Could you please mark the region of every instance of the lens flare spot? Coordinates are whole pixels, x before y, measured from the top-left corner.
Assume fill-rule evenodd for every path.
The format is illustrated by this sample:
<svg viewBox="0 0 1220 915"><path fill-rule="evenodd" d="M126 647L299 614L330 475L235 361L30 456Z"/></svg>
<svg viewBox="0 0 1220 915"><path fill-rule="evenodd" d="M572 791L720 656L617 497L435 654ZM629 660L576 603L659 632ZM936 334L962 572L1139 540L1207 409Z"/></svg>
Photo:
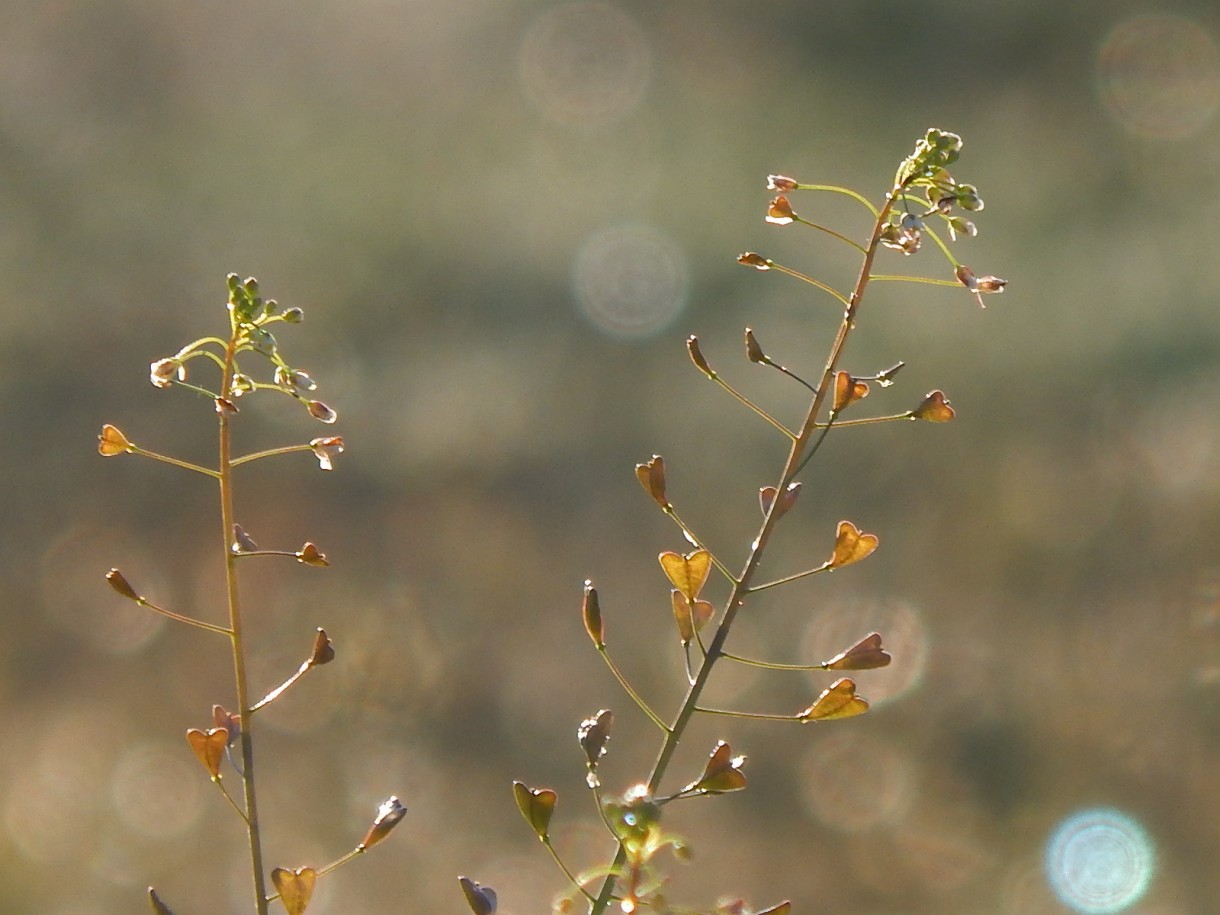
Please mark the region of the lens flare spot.
<svg viewBox="0 0 1220 915"><path fill-rule="evenodd" d="M1115 27L1100 47L1096 67L1098 89L1105 108L1130 134L1152 139L1181 139L1195 134L1206 125L1220 106L1220 48L1203 26L1184 16L1157 13L1131 17Z"/></svg>
<svg viewBox="0 0 1220 915"><path fill-rule="evenodd" d="M1081 811L1069 817L1058 825L1048 841L1044 863L1047 880L1058 897L1065 905L1085 915L1109 915L1123 911L1135 903L1144 895L1155 868L1155 851L1151 840L1140 824L1130 817L1114 809L1099 808Z"/></svg>
<svg viewBox="0 0 1220 915"><path fill-rule="evenodd" d="M631 338L646 337L664 328L679 314L685 303L688 285L687 259L669 237L650 227L627 225L604 229L587 240L577 256L573 272L574 289L581 308L595 325L610 335Z"/></svg>

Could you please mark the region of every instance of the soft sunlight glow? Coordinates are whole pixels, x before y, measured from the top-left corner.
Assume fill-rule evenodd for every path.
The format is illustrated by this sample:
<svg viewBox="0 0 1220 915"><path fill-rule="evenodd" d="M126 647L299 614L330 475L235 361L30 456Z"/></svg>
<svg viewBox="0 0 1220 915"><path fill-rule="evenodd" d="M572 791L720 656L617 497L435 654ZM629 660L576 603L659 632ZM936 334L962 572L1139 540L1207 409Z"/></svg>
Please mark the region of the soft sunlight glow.
<svg viewBox="0 0 1220 915"><path fill-rule="evenodd" d="M1220 104L1220 52L1214 39L1202 25L1184 16L1157 13L1130 17L1113 29L1099 50L1096 67L1099 93L1106 109L1129 133L1151 139L1180 139L1196 134L1210 121Z"/></svg>
<svg viewBox="0 0 1220 915"><path fill-rule="evenodd" d="M686 257L669 237L650 227L628 225L611 227L595 234L585 242L577 256L573 271L573 281L577 298L582 310L596 326L613 336L638 338L651 335L666 327L682 310L687 296L688 276Z"/></svg>

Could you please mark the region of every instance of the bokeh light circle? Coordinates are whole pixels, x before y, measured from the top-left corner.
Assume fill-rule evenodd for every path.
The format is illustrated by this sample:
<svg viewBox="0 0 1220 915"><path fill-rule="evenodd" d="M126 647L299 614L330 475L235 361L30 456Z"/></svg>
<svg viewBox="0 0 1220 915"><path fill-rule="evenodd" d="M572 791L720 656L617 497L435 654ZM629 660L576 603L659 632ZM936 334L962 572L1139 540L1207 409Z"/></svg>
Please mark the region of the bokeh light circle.
<svg viewBox="0 0 1220 915"><path fill-rule="evenodd" d="M614 336L638 338L648 336L666 327L681 311L685 303L688 286L688 269L685 255L669 237L649 226L623 225L604 229L588 239L577 254L573 270L574 289L581 309L597 327Z"/></svg>
<svg viewBox="0 0 1220 915"><path fill-rule="evenodd" d="M802 798L808 810L825 825L844 832L856 832L896 823L909 808L915 782L910 761L906 755L892 744L877 737L844 731L814 742L806 753L801 766Z"/></svg>
<svg viewBox="0 0 1220 915"><path fill-rule="evenodd" d="M123 823L138 833L160 839L183 835L194 829L204 809L195 762L176 747L155 743L143 743L130 748L118 761L111 782L111 797L114 812Z"/></svg>
<svg viewBox="0 0 1220 915"><path fill-rule="evenodd" d="M627 14L604 2L575 2L555 6L542 13L526 31L520 50L520 74L527 95L552 121L596 128L617 121L636 107L644 95L651 73L651 52L641 28Z"/></svg>
<svg viewBox="0 0 1220 915"><path fill-rule="evenodd" d="M1120 912L1134 904L1143 896L1154 871L1155 855L1152 841L1139 823L1127 815L1111 808L1095 808L1081 811L1067 818L1056 827L1047 844L1045 859L1046 878L1058 897L1065 905L1085 915L1109 915Z"/></svg>
<svg viewBox="0 0 1220 915"><path fill-rule="evenodd" d="M141 569L138 586L143 590L158 594L159 577L156 562L141 562L144 551L139 544L131 543L123 532L111 528L82 524L68 528L46 546L40 561L40 587L47 618L73 636L87 641L96 649L117 655L129 655L140 651L162 631L166 618L117 595L106 586L103 576L108 562L121 555L127 567Z"/></svg>
<svg viewBox="0 0 1220 915"><path fill-rule="evenodd" d="M1157 13L1141 15L1124 20L1112 30L1099 49L1096 66L1098 88L1104 107L1129 133L1146 138L1179 139L1193 135L1205 126L1220 107L1220 49L1205 27L1184 16Z"/></svg>
<svg viewBox="0 0 1220 915"><path fill-rule="evenodd" d="M828 659L872 631L881 633L886 650L892 655L892 663L884 668L853 673L852 677L873 707L892 701L916 688L923 678L930 649L927 627L922 615L915 607L904 601L880 599L857 595L834 602L810 620L802 640L802 656ZM809 676L818 690L828 685L825 672L817 671Z"/></svg>

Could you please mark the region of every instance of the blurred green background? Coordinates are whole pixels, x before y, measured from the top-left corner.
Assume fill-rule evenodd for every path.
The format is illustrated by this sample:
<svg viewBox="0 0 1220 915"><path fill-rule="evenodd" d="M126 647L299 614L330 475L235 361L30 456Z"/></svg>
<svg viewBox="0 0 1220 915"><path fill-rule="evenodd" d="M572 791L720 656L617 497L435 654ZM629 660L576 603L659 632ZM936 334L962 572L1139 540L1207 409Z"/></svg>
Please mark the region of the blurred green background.
<svg viewBox="0 0 1220 915"><path fill-rule="evenodd" d="M266 295L306 310L306 324L279 334L288 359L317 378L350 448L330 475L305 455L252 465L240 477L238 518L264 548L315 540L334 563L324 571L266 561L246 574L255 682L269 689L300 663L319 624L331 632L340 656L267 711L258 743L269 865L324 864L358 842L381 799L397 793L411 811L390 842L323 881L311 913L460 912L459 872L498 889L503 913L538 915L564 883L512 805L512 778L560 791L555 841L576 868L607 862L610 850L587 801L576 724L604 706L619 717L604 780L615 791L646 775L658 741L597 660L579 623L581 582L596 582L618 662L665 715L682 694L681 660L657 553L684 544L633 479L633 463L664 453L679 513L736 569L759 523L756 489L777 477L785 443L691 368L681 341L694 331L721 373L792 423L801 391L741 358L740 331L749 324L776 360L815 375L838 319L832 301L786 277L740 268L734 256L752 249L842 286L853 278L851 253L808 229L765 225L768 172L883 194L898 162L929 125L965 136L957 178L977 184L988 206L957 256L1012 283L982 311L966 292L892 284L873 287L844 367L861 375L905 359L904 374L857 409L898 413L938 386L959 411L952 425L892 424L831 435L765 562L774 578L822 561L841 517L881 535L881 549L863 565L766 593L737 623L736 650L790 662L826 657L877 627L896 657L892 668L858 677L875 710L862 719L805 727L700 720L672 773L673 788L694 777L718 737L748 755L749 791L674 809L669 825L692 843L695 861L672 866L674 898L707 908L723 895L852 915L1065 914L1043 857L1057 827L1082 809L1117 809L1143 830L1086 833L1064 858L1083 911L1213 915L1220 897L1220 342L1213 209L1220 200L1220 16L1212 0L1173 3L779 2L211 2L12 0L0 6L0 369L6 433L0 658L0 868L7 912L88 915L140 912L149 882L181 913L249 911L242 833L180 736L234 698L223 644L125 605L101 578L114 565L163 604L215 620L222 614L213 487L158 463L98 458L93 437L109 421L146 447L209 462L216 432L208 402L148 385L148 363L224 326L224 274L257 275ZM802 709L827 677L718 673L709 702L774 712ZM328 432L287 401L259 394L239 417L242 450L290 443ZM834 196L795 195L797 211L860 235L861 213ZM946 275L932 246L911 260L887 251L879 269ZM1152 847L1156 864L1144 896L1117 888Z"/></svg>

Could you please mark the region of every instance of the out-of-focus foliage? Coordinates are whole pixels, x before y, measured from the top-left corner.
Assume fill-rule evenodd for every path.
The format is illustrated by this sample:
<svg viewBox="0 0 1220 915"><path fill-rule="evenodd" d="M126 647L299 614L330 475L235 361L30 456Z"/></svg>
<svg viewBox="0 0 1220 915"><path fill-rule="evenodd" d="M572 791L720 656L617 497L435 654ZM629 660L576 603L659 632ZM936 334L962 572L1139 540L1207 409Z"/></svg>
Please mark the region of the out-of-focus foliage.
<svg viewBox="0 0 1220 915"><path fill-rule="evenodd" d="M863 373L906 360L895 386L869 397L903 410L934 387L951 397L957 421L846 430L829 438L766 560L777 577L823 558L827 526L847 516L885 542L869 563L785 589L734 630L743 647L790 648L793 662L829 657L872 629L884 630L893 665L859 675L874 710L845 730L702 724L683 771L697 776L717 738L750 755L750 786L674 819L696 856L674 873L684 899L736 895L867 915L1062 912L1043 876L1043 850L1057 824L1082 806L1115 806L1141 822L1159 851L1147 911L1170 915L1220 910L1220 555L1220 318L1213 278L1213 211L1220 194L1220 15L1202 0L1153 16L1136 4L479 2L101 3L14 1L0 7L0 371L7 442L2 550L0 870L12 911L131 913L150 882L174 888L174 911L240 910L247 895L241 837L180 738L230 699L225 653L115 597L102 578L117 563L150 595L204 618L221 610L212 488L150 463L98 460L95 433L108 420L145 445L206 462L212 451L211 404L147 385L149 363L214 328L226 272L252 273L307 317L295 355L339 412L348 452L324 478L311 457L252 465L239 481L240 523L264 545L316 541L331 569L260 569L247 578L256 680L270 688L297 664L301 640L324 624L339 657L267 715L259 748L269 865L323 864L362 834L369 809L394 792L411 807L392 844L318 884L310 912L457 911L459 872L496 886L502 912L543 912L562 882L513 808L511 779L552 785L570 799L549 832L570 860L607 861L610 851L577 803L588 770L574 736L577 723L608 704L616 708L615 752L598 770L609 791L626 789L650 763L651 737L594 658L579 612L582 580L595 579L620 660L657 709L680 696L682 662L658 551L687 549L632 478L632 466L663 449L669 499L731 565L758 527L757 497L785 447L692 369L681 341L695 331L713 364L782 416L800 397L739 356L746 323L793 369L823 352L838 309L799 285L738 267L739 251L760 250L835 281L842 253L821 236L763 224L768 172L884 192L896 162L929 124L964 135L968 177L986 191L985 231L956 244L964 262L1013 282L981 312L970 296L904 286L873 289L845 368ZM825 684L740 672L713 685L741 701L786 692L794 709ZM834 200L799 197L801 207L858 232L857 214ZM271 418L249 449L282 443Z"/></svg>

